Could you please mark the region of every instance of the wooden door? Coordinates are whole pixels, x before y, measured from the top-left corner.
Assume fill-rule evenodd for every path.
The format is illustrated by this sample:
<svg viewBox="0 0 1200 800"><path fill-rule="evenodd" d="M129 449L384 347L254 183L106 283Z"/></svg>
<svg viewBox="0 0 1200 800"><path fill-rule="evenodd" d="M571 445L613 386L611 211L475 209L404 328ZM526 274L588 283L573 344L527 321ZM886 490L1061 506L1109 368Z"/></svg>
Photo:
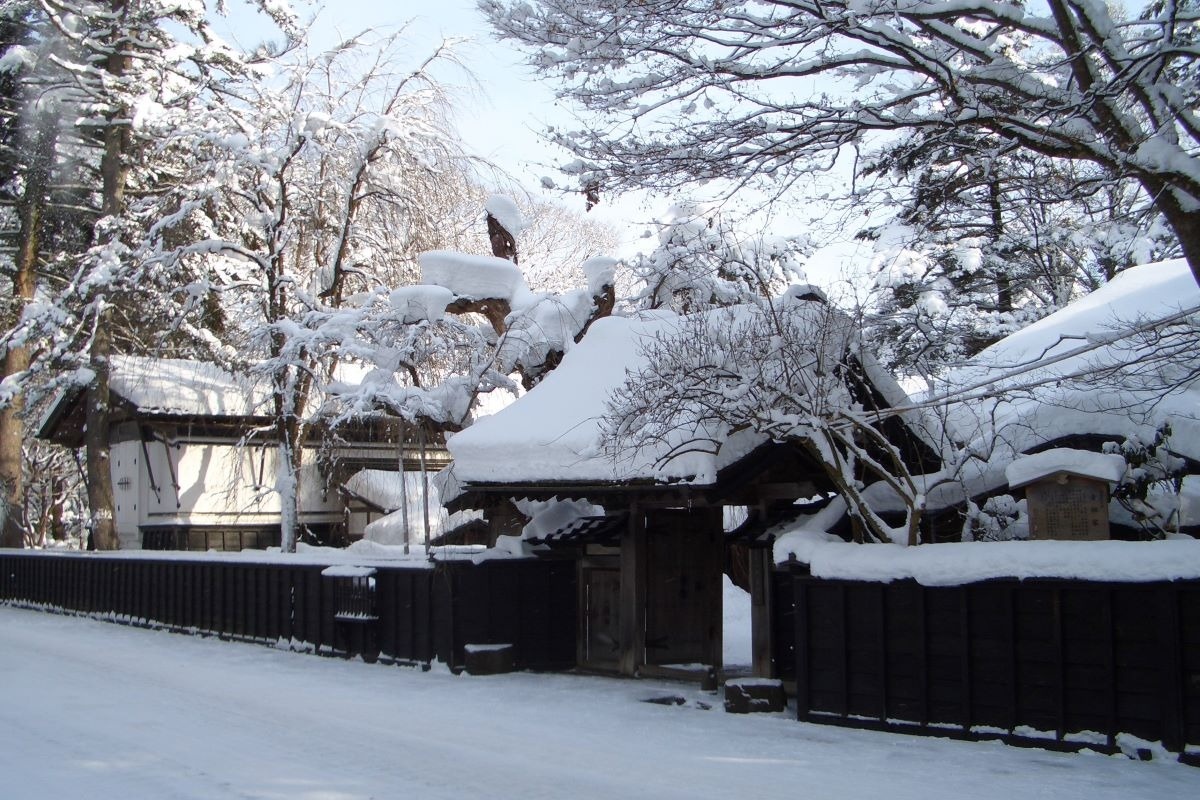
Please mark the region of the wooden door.
<svg viewBox="0 0 1200 800"><path fill-rule="evenodd" d="M707 510L679 510L657 511L647 518L646 614L646 663L650 665L720 665L721 640L722 546L720 516Z"/></svg>
<svg viewBox="0 0 1200 800"><path fill-rule="evenodd" d="M621 582L619 565L614 558L611 562L582 561L580 567L580 603L581 617L579 665L591 669L614 670L619 667L620 629L620 588Z"/></svg>

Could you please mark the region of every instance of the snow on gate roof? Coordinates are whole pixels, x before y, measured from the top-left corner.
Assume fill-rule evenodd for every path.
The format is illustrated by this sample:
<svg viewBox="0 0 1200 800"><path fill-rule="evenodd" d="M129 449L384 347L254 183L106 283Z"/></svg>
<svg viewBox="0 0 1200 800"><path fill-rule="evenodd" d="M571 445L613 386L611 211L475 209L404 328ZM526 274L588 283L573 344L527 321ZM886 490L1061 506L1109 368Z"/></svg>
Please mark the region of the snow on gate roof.
<svg viewBox="0 0 1200 800"><path fill-rule="evenodd" d="M624 383L626 375L647 365L643 344L681 332L688 317L660 311L628 317L608 317L594 323L583 340L568 352L559 367L517 402L450 438L447 444L453 458L450 480L465 488L475 484L681 482L703 485L714 483L718 471L734 463L766 441L764 436L747 430L732 434L728 429L696 430L679 429L665 442L614 458L601 447L602 425L610 395ZM827 326L837 330L815 338L831 351L848 347L854 333L848 319L832 314L823 300L791 300L812 327ZM702 438L718 443L717 453L691 451L663 463L663 456L680 443ZM893 401L904 395L894 381L871 364L868 369L871 380ZM713 325L727 317L747 313L748 307L733 307L704 312Z"/></svg>

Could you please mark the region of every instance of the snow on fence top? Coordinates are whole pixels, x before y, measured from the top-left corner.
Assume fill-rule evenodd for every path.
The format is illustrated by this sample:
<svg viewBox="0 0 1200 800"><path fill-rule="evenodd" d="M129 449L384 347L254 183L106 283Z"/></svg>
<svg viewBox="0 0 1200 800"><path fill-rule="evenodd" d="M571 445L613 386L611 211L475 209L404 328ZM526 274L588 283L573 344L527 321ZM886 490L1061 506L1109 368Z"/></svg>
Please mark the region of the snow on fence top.
<svg viewBox="0 0 1200 800"><path fill-rule="evenodd" d="M808 564L813 575L819 578L883 582L912 579L925 586L948 586L1001 578L1033 579L1040 578L1074 579L1107 582L1146 582L1200 578L1200 541L1186 537L1154 542L1105 541L1016 541L943 543L910 547L888 544L852 544L825 533L803 530L782 535L775 543L775 562L795 561Z"/></svg>
<svg viewBox="0 0 1200 800"><path fill-rule="evenodd" d="M405 554L402 547L361 540L343 548L315 546L298 543L296 553L283 553L277 546L263 550L213 551L128 550L85 552L63 549L9 551L10 555L29 555L35 557L50 557L154 561L205 561L303 566L350 566L358 568L381 567L431 568L430 557L436 560L455 557L461 553L472 554L479 548L450 546L432 548L428 555L423 551Z"/></svg>

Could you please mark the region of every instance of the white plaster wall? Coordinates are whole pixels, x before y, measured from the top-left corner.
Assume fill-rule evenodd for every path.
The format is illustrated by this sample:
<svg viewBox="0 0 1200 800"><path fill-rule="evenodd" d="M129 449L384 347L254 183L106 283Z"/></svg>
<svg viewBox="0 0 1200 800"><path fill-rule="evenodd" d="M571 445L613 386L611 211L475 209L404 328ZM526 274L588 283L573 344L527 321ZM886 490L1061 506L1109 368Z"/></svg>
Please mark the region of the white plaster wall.
<svg viewBox="0 0 1200 800"><path fill-rule="evenodd" d="M272 524L278 521L280 505L278 494L274 491L278 459L276 447L241 446L231 443L189 443L169 444L156 440L146 444L150 469L140 471L146 499L140 519L142 525L167 524ZM326 493L316 466L310 463L302 466L300 501L302 518L339 516L342 508L336 491ZM157 492L150 488L152 471Z"/></svg>

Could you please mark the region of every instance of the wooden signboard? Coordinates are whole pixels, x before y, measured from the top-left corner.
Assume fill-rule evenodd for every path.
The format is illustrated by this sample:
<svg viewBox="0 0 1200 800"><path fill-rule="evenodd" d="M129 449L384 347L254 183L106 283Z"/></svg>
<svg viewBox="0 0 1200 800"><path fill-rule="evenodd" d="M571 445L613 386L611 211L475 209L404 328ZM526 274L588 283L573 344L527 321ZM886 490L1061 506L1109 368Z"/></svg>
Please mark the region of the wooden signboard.
<svg viewBox="0 0 1200 800"><path fill-rule="evenodd" d="M1107 481L1066 473L1057 473L1031 483L1025 487L1030 525L1030 539L1101 540L1110 538L1108 509L1109 489Z"/></svg>

